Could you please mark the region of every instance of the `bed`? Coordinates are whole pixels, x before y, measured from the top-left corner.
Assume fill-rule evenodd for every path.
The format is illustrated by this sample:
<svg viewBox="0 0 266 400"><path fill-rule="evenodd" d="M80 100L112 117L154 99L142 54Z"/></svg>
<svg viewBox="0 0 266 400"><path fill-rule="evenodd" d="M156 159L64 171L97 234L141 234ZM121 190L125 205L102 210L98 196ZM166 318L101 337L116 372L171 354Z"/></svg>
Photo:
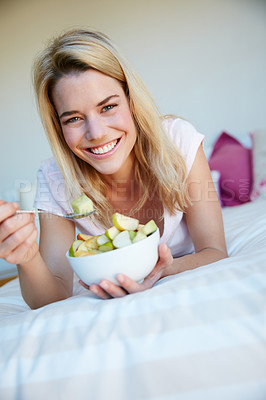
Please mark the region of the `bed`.
<svg viewBox="0 0 266 400"><path fill-rule="evenodd" d="M230 257L215 263L163 279L149 291L111 300L99 300L75 282L75 290L72 298L31 311L21 297L18 279L9 282L0 289L0 400L59 399L97 399L134 400L138 399L167 400L239 400L266 400L266 199L259 199L234 207L223 207L223 214L227 244Z"/></svg>
<svg viewBox="0 0 266 400"><path fill-rule="evenodd" d="M64 301L48 305L37 310L30 310L22 299L18 279L10 281L0 289L0 400L56 400L65 399L163 400L266 400L266 131L257 131L252 134L252 142L248 147L224 131L210 149L208 159L221 203L229 258L197 269L162 279L152 289L119 299L99 300L74 280L74 296Z"/></svg>

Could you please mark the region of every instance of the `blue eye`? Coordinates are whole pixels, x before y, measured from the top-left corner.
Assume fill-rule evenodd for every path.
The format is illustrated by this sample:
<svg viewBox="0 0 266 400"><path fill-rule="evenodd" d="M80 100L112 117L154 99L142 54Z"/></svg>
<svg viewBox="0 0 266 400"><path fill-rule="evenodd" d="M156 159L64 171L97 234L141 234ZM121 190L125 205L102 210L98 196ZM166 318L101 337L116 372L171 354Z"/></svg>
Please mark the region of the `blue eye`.
<svg viewBox="0 0 266 400"><path fill-rule="evenodd" d="M64 124L67 124L76 122L80 120L80 118L78 117L73 117L64 122Z"/></svg>
<svg viewBox="0 0 266 400"><path fill-rule="evenodd" d="M116 104L109 104L111 105L104 106L102 110L103 111L105 112L110 110L117 106Z"/></svg>

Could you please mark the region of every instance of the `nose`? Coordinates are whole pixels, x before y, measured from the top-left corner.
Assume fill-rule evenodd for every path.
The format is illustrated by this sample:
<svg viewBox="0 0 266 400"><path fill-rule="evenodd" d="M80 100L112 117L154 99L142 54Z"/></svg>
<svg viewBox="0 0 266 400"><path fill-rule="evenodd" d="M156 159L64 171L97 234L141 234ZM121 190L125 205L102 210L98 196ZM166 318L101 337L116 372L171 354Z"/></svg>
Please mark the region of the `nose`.
<svg viewBox="0 0 266 400"><path fill-rule="evenodd" d="M106 127L102 120L97 116L92 116L86 120L86 138L89 140L98 140L102 138L106 135Z"/></svg>

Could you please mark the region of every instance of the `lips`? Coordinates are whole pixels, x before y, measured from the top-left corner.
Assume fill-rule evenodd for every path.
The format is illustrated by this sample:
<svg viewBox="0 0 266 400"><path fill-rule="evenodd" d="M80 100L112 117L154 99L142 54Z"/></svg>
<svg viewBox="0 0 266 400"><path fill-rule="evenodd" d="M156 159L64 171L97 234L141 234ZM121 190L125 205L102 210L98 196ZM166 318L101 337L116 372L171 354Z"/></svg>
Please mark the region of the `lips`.
<svg viewBox="0 0 266 400"><path fill-rule="evenodd" d="M106 144L102 146L95 147L89 148L89 151L93 153L94 154L105 154L112 150L116 145L118 141L117 139L113 141Z"/></svg>
<svg viewBox="0 0 266 400"><path fill-rule="evenodd" d="M87 151L91 154L97 157L102 157L111 155L116 149L118 145L120 142L121 138L119 138L112 141L102 145L88 148L85 150Z"/></svg>

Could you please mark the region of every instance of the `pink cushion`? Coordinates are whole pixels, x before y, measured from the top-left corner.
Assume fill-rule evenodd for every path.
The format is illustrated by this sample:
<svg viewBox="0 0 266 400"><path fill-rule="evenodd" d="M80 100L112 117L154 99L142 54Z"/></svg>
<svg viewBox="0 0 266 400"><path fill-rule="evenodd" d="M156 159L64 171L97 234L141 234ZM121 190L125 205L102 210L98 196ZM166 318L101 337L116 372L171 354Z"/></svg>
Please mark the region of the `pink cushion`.
<svg viewBox="0 0 266 400"><path fill-rule="evenodd" d="M251 195L251 200L255 200L259 197L266 198L266 130L257 130L251 134L252 141L253 145L252 151L253 167L253 187Z"/></svg>
<svg viewBox="0 0 266 400"><path fill-rule="evenodd" d="M214 145L213 150L209 159L210 170L218 170L220 174L219 188L220 192L220 198L222 206L233 206L245 203L250 201L250 196L252 189L252 178L253 176L252 169L251 150L243 146L240 142L230 135L225 132L223 132L219 137Z"/></svg>

